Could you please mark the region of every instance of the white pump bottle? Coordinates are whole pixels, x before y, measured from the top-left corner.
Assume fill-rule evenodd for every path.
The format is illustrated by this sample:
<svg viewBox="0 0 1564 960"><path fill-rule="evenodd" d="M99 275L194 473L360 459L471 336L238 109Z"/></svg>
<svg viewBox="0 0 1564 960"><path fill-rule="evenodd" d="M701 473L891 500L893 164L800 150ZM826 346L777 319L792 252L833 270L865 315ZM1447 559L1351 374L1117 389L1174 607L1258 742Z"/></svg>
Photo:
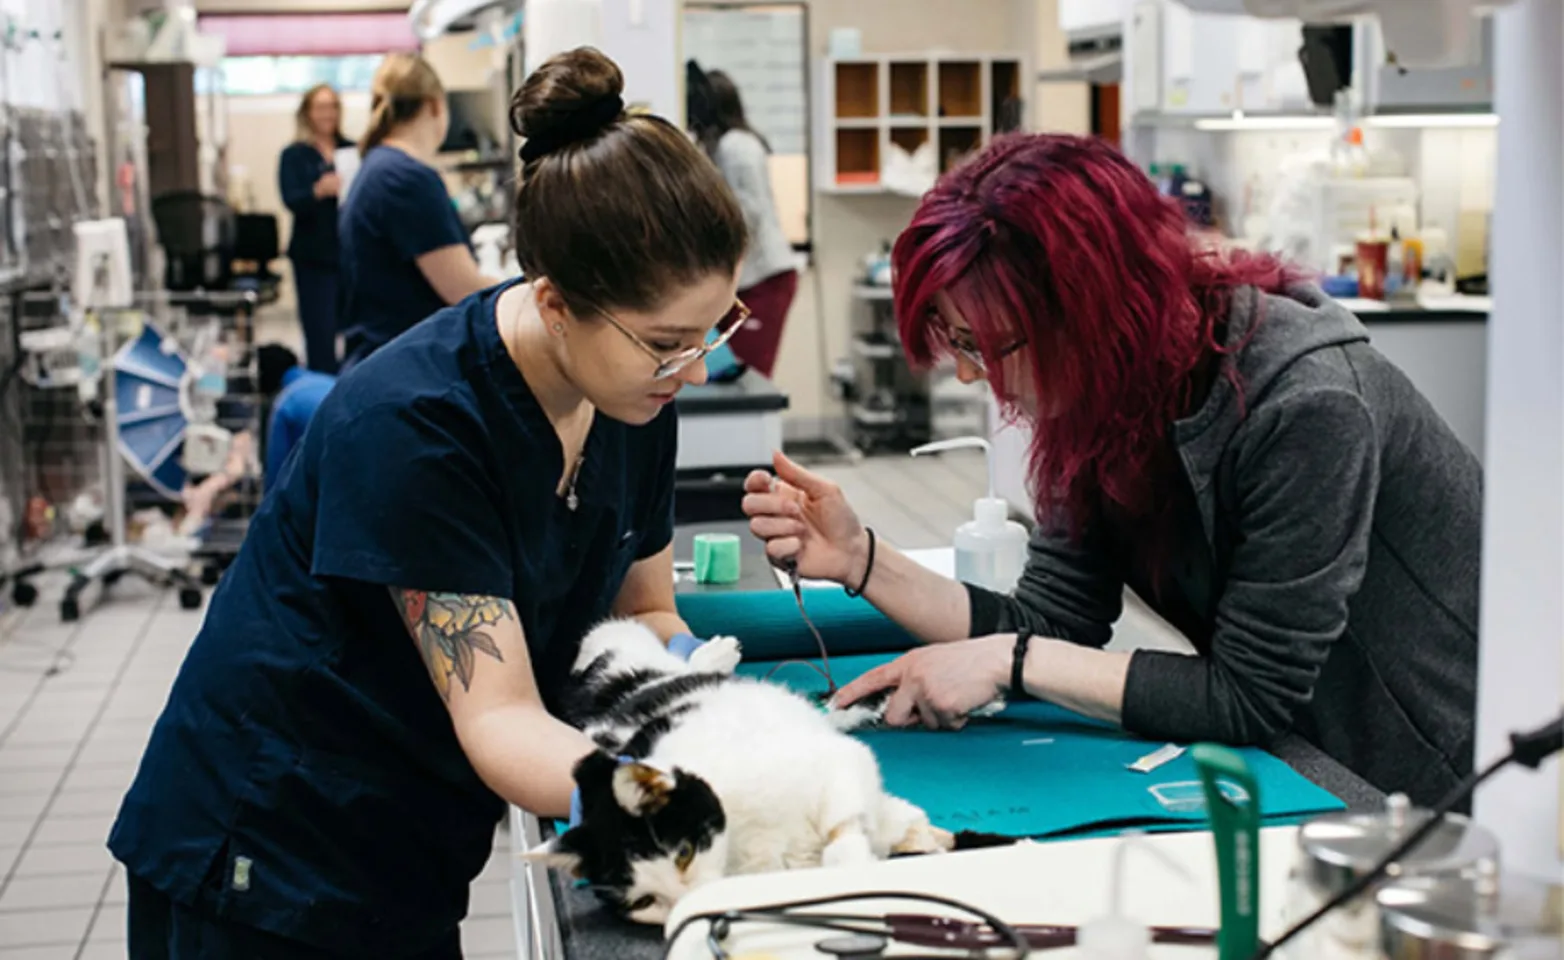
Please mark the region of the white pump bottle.
<svg viewBox="0 0 1564 960"><path fill-rule="evenodd" d="M1078 932L1077 945L1081 956L1090 960L1148 960L1153 932L1144 924L1126 914L1123 908L1123 887L1125 880L1125 859L1129 850L1140 849L1156 858L1186 881L1193 879L1186 868L1159 848L1147 843L1140 832L1128 832L1115 849L1110 912L1081 926Z"/></svg>
<svg viewBox="0 0 1564 960"><path fill-rule="evenodd" d="M958 527L954 538L956 579L1002 593L1011 593L1019 580L1027 560L1028 533L1023 525L1009 519L1009 503L995 494L994 459L992 446L986 438L970 436L934 442L911 450L913 456L965 448L980 448L986 452L988 484L987 495L974 501L974 519Z"/></svg>

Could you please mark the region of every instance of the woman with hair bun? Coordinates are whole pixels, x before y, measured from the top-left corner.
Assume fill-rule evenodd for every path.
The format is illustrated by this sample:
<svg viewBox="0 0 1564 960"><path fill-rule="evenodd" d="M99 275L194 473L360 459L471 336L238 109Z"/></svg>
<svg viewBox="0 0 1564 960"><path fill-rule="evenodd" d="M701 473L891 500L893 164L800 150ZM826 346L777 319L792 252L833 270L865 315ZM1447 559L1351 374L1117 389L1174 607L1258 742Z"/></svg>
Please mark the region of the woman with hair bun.
<svg viewBox="0 0 1564 960"><path fill-rule="evenodd" d="M1043 698L1153 740L1269 745L1298 734L1380 789L1433 805L1470 772L1473 760L1481 487L1480 465L1407 378L1372 347L1360 321L1293 270L1272 257L1215 249L1192 236L1182 213L1124 156L1103 141L1059 135L1012 135L999 139L928 192L893 250L894 302L904 348L916 363L951 355L963 382L986 380L1008 413L1032 427L1029 478L1038 521L1025 571L1010 595L940 577L873 539L835 487L777 454L778 486L765 471L748 478L745 508L773 558L794 558L801 576L835 580L852 588L928 644L843 688L839 704L891 687L890 722L960 727L969 712L999 695ZM1106 652L1127 585L1188 639L1198 656L1148 650Z"/></svg>
<svg viewBox="0 0 1564 960"><path fill-rule="evenodd" d="M418 55L396 53L386 56L372 82L371 118L359 146L363 159L339 214L341 307L339 324L345 336L343 370L349 369L429 315L496 282L481 273L467 232L456 212L444 182L432 164L448 131L449 117L443 84L430 64Z"/></svg>
<svg viewBox="0 0 1564 960"><path fill-rule="evenodd" d="M673 397L705 379L704 357L746 318L735 294L746 238L743 215L713 164L679 129L659 117L625 113L619 67L588 47L554 57L529 76L512 100L511 123L525 141L515 203L521 278L483 290L435 313L352 368L325 397L267 495L190 648L114 826L109 847L128 870L131 957L458 957L469 884L491 857L494 831L509 802L544 817L567 816L574 792L573 767L595 744L558 718L569 670L586 629L611 616L637 618L665 639L694 644L673 606L672 525L677 428Z"/></svg>

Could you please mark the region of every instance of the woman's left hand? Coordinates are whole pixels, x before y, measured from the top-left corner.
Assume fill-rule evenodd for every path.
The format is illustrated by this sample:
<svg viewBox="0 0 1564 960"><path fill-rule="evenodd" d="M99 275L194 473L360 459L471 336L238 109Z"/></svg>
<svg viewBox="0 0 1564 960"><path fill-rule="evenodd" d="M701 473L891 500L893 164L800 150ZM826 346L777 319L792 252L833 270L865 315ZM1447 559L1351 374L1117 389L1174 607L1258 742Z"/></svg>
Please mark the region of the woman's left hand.
<svg viewBox="0 0 1564 960"><path fill-rule="evenodd" d="M921 647L867 673L839 690L834 701L842 708L887 686L896 688L885 707L884 722L890 726L907 726L919 719L928 729L959 729L966 724L967 715L1002 695L1008 683L1014 642L1012 637L999 635Z"/></svg>

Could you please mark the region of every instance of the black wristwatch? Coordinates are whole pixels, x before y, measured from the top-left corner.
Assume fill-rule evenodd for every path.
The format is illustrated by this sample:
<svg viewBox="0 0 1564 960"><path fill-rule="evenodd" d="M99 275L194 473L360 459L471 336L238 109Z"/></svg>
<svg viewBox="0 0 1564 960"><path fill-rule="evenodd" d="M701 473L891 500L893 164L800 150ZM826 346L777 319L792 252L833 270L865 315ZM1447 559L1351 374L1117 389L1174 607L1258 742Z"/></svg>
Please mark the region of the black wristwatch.
<svg viewBox="0 0 1564 960"><path fill-rule="evenodd" d="M1029 629L1021 628L1017 633L1014 647L1009 690L1007 696L1012 702L1033 699L1026 690L1024 684L1024 668L1029 645L1033 635Z"/></svg>

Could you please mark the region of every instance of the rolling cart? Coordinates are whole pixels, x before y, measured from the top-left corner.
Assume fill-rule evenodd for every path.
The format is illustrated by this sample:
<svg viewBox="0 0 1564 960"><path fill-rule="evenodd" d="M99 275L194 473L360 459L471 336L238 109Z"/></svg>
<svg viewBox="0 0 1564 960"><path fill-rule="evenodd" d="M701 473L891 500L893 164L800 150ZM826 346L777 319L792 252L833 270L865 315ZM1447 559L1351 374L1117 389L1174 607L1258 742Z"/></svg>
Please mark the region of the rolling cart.
<svg viewBox="0 0 1564 960"><path fill-rule="evenodd" d="M60 296L34 303L27 312L36 324L21 335L29 397L24 412L32 566L12 584L17 603L37 599L29 581L48 569L66 569L70 578L60 602L61 618L68 621L81 617L83 594L95 582L108 589L128 573L177 590L181 607L194 610L202 604L201 580L211 583L237 548L232 523L239 522L239 539L261 496L255 443L262 414L250 350L254 294L136 294L132 306L71 313ZM184 515L185 494L191 485L218 471L239 475L202 523Z"/></svg>

